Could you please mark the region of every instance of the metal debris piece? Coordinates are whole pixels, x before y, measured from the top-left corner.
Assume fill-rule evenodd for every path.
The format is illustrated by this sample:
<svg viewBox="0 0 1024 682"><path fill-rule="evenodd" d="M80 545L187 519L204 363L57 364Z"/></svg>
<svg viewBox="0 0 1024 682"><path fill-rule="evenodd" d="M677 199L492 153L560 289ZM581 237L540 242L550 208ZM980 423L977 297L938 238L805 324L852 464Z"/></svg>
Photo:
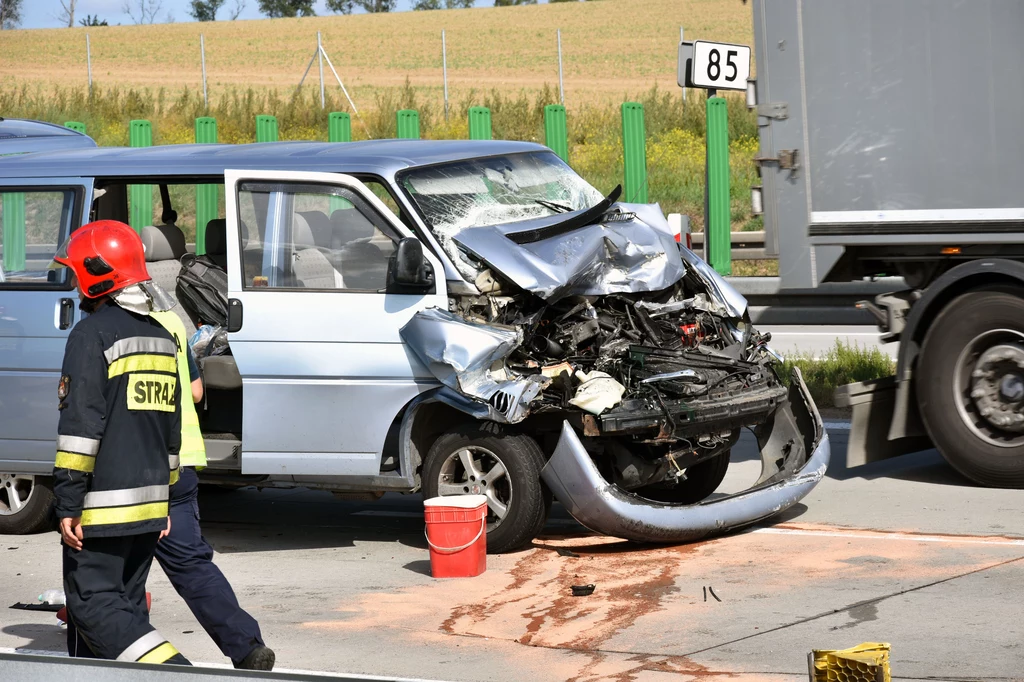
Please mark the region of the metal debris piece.
<svg viewBox="0 0 1024 682"><path fill-rule="evenodd" d="M595 588L595 584L589 584L587 585L575 585L571 586L572 594L573 597L589 596L594 593Z"/></svg>

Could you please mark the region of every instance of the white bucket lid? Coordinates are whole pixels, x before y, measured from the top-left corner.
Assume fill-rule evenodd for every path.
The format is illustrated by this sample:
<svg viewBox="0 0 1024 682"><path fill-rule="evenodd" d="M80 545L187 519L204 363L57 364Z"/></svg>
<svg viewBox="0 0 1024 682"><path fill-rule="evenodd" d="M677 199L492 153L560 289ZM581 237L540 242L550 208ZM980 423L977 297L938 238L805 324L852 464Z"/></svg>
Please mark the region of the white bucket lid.
<svg viewBox="0 0 1024 682"><path fill-rule="evenodd" d="M487 497L483 495L454 495L452 496L444 496L431 498L424 501L424 507L451 507L463 509L474 509L487 504Z"/></svg>

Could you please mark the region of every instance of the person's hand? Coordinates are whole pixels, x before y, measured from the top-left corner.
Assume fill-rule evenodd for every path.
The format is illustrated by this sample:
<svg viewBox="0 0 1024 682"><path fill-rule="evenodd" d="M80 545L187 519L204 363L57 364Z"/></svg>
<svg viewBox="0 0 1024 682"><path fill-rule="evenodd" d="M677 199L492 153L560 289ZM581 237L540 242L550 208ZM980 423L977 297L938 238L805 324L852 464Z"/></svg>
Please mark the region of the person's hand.
<svg viewBox="0 0 1024 682"><path fill-rule="evenodd" d="M64 544L76 551L80 551L83 546L83 533L81 525L81 516L77 517L60 518L60 531Z"/></svg>
<svg viewBox="0 0 1024 682"><path fill-rule="evenodd" d="M158 540L159 541L165 538L171 531L171 518L169 515L167 518L167 526L165 530L161 531Z"/></svg>

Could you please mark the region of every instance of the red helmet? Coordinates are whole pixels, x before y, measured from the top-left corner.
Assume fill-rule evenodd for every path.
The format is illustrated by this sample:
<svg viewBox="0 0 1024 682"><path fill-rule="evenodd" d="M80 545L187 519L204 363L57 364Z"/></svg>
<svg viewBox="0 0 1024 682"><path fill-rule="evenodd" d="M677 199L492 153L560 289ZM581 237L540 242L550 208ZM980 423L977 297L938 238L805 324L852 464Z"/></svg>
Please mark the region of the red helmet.
<svg viewBox="0 0 1024 682"><path fill-rule="evenodd" d="M75 231L58 250L54 257L55 267L70 267L78 279L80 289L87 298L95 298L115 292L131 285L151 279L146 268L143 243L139 235L130 227L122 222L111 220L100 220L88 224Z"/></svg>

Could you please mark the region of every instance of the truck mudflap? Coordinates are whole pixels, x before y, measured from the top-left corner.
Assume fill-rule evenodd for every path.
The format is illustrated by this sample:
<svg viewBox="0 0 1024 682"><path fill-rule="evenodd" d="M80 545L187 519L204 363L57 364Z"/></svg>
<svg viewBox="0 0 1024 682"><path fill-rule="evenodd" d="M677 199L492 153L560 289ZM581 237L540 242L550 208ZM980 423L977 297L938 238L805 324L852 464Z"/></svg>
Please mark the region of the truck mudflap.
<svg viewBox="0 0 1024 682"><path fill-rule="evenodd" d="M668 543L689 542L747 526L776 515L794 505L810 492L824 476L830 459L830 444L821 419L798 370L794 369L788 400L781 405L770 420L754 431L761 449L762 474L757 483L746 491L717 498L712 497L695 505L679 506L655 502L625 491L604 479L579 437L568 423L564 422L561 436L553 455L542 470L542 477L555 496L578 522L595 532L638 542Z"/></svg>

